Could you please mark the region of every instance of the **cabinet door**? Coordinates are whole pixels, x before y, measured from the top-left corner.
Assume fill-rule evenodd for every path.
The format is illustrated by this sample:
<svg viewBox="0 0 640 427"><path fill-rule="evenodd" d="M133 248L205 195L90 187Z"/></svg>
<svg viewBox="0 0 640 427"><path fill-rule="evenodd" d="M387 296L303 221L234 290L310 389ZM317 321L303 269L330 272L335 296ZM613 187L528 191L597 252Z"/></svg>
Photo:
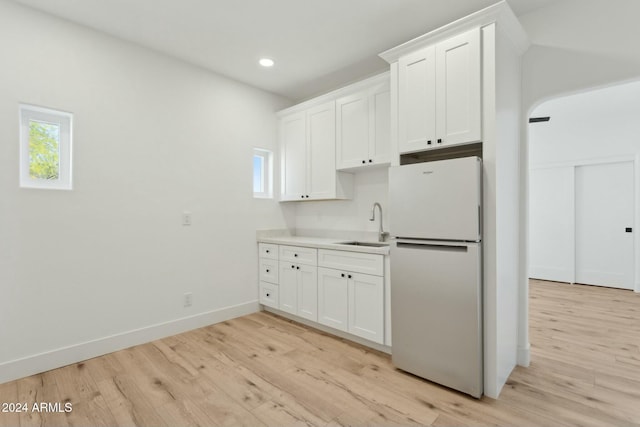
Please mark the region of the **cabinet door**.
<svg viewBox="0 0 640 427"><path fill-rule="evenodd" d="M337 169L342 169L362 166L370 160L369 154L370 136L372 130L370 124L370 102L368 90L359 93L341 98L336 101L336 125L337 131L336 138L337 160Z"/></svg>
<svg viewBox="0 0 640 427"><path fill-rule="evenodd" d="M336 329L344 331L348 331L348 281L346 273L336 270L319 267L318 270L318 322Z"/></svg>
<svg viewBox="0 0 640 427"><path fill-rule="evenodd" d="M307 115L307 155L306 159L307 177L307 191L308 199L330 199L336 197L335 139L335 101L327 103L308 110Z"/></svg>
<svg viewBox="0 0 640 427"><path fill-rule="evenodd" d="M348 331L353 334L372 341L382 344L384 340L384 281L383 277L354 273L349 273L350 278L348 282Z"/></svg>
<svg viewBox="0 0 640 427"><path fill-rule="evenodd" d="M439 145L447 145L481 141L481 68L480 45L480 29L475 29L439 43L436 48L436 58L437 138L442 141Z"/></svg>
<svg viewBox="0 0 640 427"><path fill-rule="evenodd" d="M376 164L390 163L391 158L390 147L391 132L390 131L390 120L391 116L390 105L390 86L388 82L373 89L369 98L370 102L370 119L369 158Z"/></svg>
<svg viewBox="0 0 640 427"><path fill-rule="evenodd" d="M306 187L307 171L306 167L307 157L306 134L306 117L304 112L290 115L281 119L280 124L281 158L281 200L299 200L306 196Z"/></svg>
<svg viewBox="0 0 640 427"><path fill-rule="evenodd" d="M398 149L400 153L422 150L434 146L436 139L436 84L435 47L428 47L399 59L399 98L398 103L399 115L398 119L399 133Z"/></svg>
<svg viewBox="0 0 640 427"><path fill-rule="evenodd" d="M279 301L279 309L292 314L297 314L297 272L295 264L280 261L279 266L280 266L279 273L279 293L278 297Z"/></svg>
<svg viewBox="0 0 640 427"><path fill-rule="evenodd" d="M317 275L317 266L299 265L300 269L295 271L298 271L297 307L297 314L301 317L314 321L318 321L318 298Z"/></svg>

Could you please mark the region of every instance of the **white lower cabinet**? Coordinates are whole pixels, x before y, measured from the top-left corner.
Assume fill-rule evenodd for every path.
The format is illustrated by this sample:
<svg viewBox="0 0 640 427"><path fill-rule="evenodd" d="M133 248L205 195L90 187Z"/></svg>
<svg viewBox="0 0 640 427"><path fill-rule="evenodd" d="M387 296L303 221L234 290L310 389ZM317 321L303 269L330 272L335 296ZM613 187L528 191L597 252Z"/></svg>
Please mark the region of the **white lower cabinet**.
<svg viewBox="0 0 640 427"><path fill-rule="evenodd" d="M297 315L309 320L316 321L318 320L318 297L317 276L318 272L316 266L301 265L299 270L298 283L297 308Z"/></svg>
<svg viewBox="0 0 640 427"><path fill-rule="evenodd" d="M259 253L259 302L264 305L275 308L279 308L278 265L278 245L262 243L259 243L258 247Z"/></svg>
<svg viewBox="0 0 640 427"><path fill-rule="evenodd" d="M348 289L347 276L344 272L319 266L318 271L318 322L336 329L344 331L348 331Z"/></svg>
<svg viewBox="0 0 640 427"><path fill-rule="evenodd" d="M318 255L318 293L318 308L319 322L323 324L381 344L384 344L384 259L382 255L353 252L320 249Z"/></svg>
<svg viewBox="0 0 640 427"><path fill-rule="evenodd" d="M349 332L353 334L382 344L384 340L384 278L380 276L375 276L364 274L353 273L349 274L348 287Z"/></svg>
<svg viewBox="0 0 640 427"><path fill-rule="evenodd" d="M298 278L298 274L295 269L295 265L286 262L280 261L279 266L279 309L292 314L297 314L297 300Z"/></svg>
<svg viewBox="0 0 640 427"><path fill-rule="evenodd" d="M260 303L282 311L384 345L384 321L385 317L384 294L384 257L380 255L347 251L332 250L287 246L280 245L269 250L278 254L278 260L260 258ZM273 272L274 262L279 267Z"/></svg>
<svg viewBox="0 0 640 427"><path fill-rule="evenodd" d="M288 313L296 315L312 321L317 321L318 316L317 305L317 267L312 265L296 264L285 261L280 261L279 268L279 309Z"/></svg>

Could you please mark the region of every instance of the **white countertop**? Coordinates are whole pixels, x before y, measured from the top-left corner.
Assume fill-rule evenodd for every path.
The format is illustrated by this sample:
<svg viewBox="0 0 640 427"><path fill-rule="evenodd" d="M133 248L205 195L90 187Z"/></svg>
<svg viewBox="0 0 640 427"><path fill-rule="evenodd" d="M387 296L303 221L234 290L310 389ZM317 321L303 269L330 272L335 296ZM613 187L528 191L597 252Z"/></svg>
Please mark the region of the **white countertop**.
<svg viewBox="0 0 640 427"><path fill-rule="evenodd" d="M327 249L376 254L389 255L389 250L388 242L383 243L387 246L380 247L351 245L340 244L344 242L354 241L354 239L342 238L317 237L297 236L259 236L257 239L258 242L293 246L300 246ZM374 241L369 241L372 243L379 243ZM370 242L367 240L361 240L365 242Z"/></svg>

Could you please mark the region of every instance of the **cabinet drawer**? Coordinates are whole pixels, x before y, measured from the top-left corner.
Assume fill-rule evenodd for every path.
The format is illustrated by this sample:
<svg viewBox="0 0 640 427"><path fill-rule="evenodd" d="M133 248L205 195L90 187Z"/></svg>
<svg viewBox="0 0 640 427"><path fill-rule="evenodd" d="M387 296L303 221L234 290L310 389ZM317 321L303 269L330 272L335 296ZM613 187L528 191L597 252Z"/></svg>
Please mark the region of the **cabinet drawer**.
<svg viewBox="0 0 640 427"><path fill-rule="evenodd" d="M276 260L264 258L260 258L259 265L259 279L262 281L278 284L278 261Z"/></svg>
<svg viewBox="0 0 640 427"><path fill-rule="evenodd" d="M260 282L260 303L266 306L277 308L279 304L278 299L278 285L270 283L264 282Z"/></svg>
<svg viewBox="0 0 640 427"><path fill-rule="evenodd" d="M291 262L298 264L317 265L317 249L313 248L298 247L292 246L279 246L279 257L280 261Z"/></svg>
<svg viewBox="0 0 640 427"><path fill-rule="evenodd" d="M383 255L355 252L320 249L318 252L318 266L325 267L345 271L383 276L384 272L383 265Z"/></svg>
<svg viewBox="0 0 640 427"><path fill-rule="evenodd" d="M265 243L259 243L259 257L261 258L265 258L277 260L278 258L278 245Z"/></svg>

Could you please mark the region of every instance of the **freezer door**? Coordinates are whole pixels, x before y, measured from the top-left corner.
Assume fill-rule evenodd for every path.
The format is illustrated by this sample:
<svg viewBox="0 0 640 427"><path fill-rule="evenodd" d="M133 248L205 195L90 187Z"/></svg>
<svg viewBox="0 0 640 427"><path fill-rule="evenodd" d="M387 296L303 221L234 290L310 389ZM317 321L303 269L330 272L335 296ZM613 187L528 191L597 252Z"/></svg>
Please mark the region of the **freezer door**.
<svg viewBox="0 0 640 427"><path fill-rule="evenodd" d="M391 248L391 269L392 361L397 367L408 372L479 398L483 391L483 375L481 257L481 243L460 244L452 242L398 241Z"/></svg>
<svg viewBox="0 0 640 427"><path fill-rule="evenodd" d="M392 236L410 238L474 241L481 240L481 193L482 171L481 160L476 156L456 159L422 163L393 167L389 171L390 232Z"/></svg>

